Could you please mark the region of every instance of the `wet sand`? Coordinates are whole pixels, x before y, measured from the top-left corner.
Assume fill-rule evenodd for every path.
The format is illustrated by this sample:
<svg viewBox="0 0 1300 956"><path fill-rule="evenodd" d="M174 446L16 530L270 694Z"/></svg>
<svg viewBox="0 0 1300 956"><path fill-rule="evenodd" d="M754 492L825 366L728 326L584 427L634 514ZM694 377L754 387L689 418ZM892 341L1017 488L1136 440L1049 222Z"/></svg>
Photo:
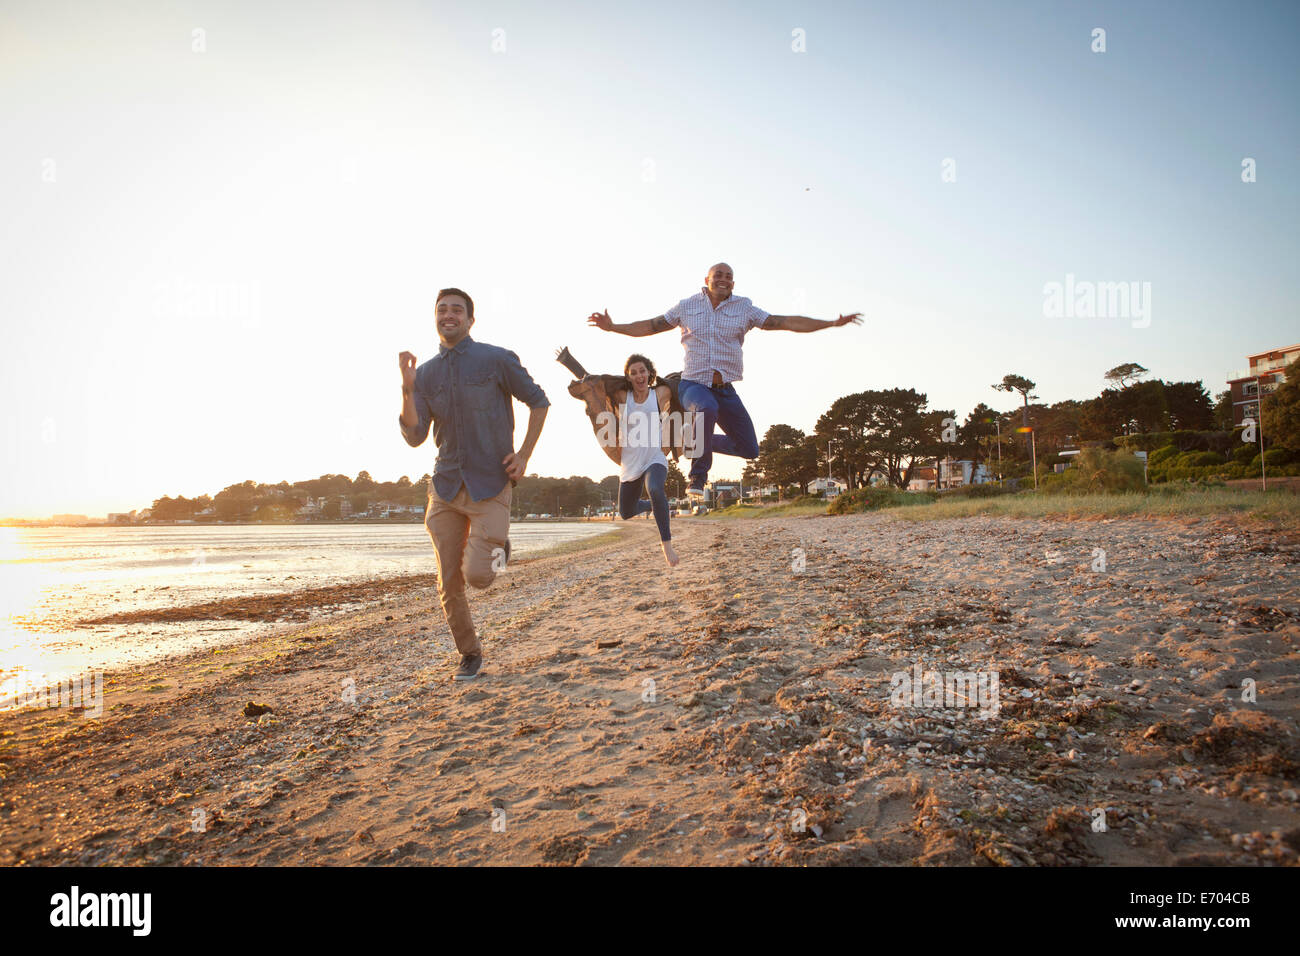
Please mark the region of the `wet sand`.
<svg viewBox="0 0 1300 956"><path fill-rule="evenodd" d="M1300 544L1293 534L1234 519L1072 521L978 518L915 522L879 515L673 522L681 566L665 567L651 522L627 522L623 540L515 565L471 601L487 649L481 679L464 685L450 680L456 660L431 581L391 593L380 606L108 677L101 718L56 709L0 714L0 864L855 864L922 865L1295 864L1300 843L1297 714L1300 703ZM998 673L1000 706L988 717L961 705L913 709L891 699L892 677L921 671ZM249 701L272 710L245 717Z"/></svg>

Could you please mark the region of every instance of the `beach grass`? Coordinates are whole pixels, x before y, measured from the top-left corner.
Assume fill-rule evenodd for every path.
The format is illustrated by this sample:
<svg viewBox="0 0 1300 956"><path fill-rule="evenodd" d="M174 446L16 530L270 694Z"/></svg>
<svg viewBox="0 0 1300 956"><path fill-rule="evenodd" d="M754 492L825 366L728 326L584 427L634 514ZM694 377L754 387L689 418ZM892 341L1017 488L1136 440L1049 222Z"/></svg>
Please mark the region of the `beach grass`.
<svg viewBox="0 0 1300 956"><path fill-rule="evenodd" d="M928 507L899 509L898 516L906 520L925 520L967 517L981 515L1031 518L1052 517L1074 518L1204 516L1233 515L1300 526L1300 496L1287 491L1267 492L1220 488L1200 489L1167 488L1144 493L1053 495L1027 493L980 499L953 499L931 502Z"/></svg>
<svg viewBox="0 0 1300 956"><path fill-rule="evenodd" d="M1211 488L1158 486L1144 493L1045 494L1031 491L985 498L948 497L935 501L930 495L899 493L890 497L883 506L862 510L887 511L909 521L935 520L980 516L1082 518L1200 516L1236 516L1300 527L1300 496L1287 489L1264 491L1222 487ZM736 504L708 514L708 518L743 519L828 514L827 502L802 501L777 505Z"/></svg>
<svg viewBox="0 0 1300 956"><path fill-rule="evenodd" d="M722 509L708 512L704 517L712 519L738 519L827 514L827 504L823 501L799 501L772 505L757 505L749 503L737 503Z"/></svg>

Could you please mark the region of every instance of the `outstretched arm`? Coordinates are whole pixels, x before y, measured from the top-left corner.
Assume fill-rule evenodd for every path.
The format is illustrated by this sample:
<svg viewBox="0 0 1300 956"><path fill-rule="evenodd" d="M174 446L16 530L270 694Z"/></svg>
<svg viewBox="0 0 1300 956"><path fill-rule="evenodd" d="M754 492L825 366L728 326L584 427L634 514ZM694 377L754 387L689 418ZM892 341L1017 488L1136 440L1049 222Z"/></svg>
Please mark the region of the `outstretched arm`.
<svg viewBox="0 0 1300 956"><path fill-rule="evenodd" d="M763 321L761 328L768 330L786 330L798 332L811 332L826 328L841 326L848 324L862 324L861 313L855 313L848 315L840 315L836 320L820 320L803 316L775 315L770 315Z"/></svg>
<svg viewBox="0 0 1300 956"><path fill-rule="evenodd" d="M668 330L672 325L662 314L651 319L621 324L614 323L606 311L602 313L593 313L588 320L589 325L594 326L602 330L615 332L636 337L647 336Z"/></svg>

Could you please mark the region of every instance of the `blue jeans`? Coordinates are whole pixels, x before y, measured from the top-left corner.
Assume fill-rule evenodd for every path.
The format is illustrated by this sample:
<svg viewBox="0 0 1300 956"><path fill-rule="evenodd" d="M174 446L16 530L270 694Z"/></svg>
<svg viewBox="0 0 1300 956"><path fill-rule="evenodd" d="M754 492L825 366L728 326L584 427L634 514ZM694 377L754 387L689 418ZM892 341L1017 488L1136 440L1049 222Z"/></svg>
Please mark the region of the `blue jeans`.
<svg viewBox="0 0 1300 956"><path fill-rule="evenodd" d="M619 515L626 520L652 510L663 542L670 540L668 507L665 490L667 468L661 464L653 464L647 470L643 478L620 483L619 500ZM650 500L640 499L640 493L643 482L649 491Z"/></svg>
<svg viewBox="0 0 1300 956"><path fill-rule="evenodd" d="M704 452L693 461L690 472L691 484L705 482L715 453L750 459L758 457L759 447L753 423L733 385L711 386L683 379L679 388L680 403L685 410L704 415ZM723 431L714 434L715 423Z"/></svg>

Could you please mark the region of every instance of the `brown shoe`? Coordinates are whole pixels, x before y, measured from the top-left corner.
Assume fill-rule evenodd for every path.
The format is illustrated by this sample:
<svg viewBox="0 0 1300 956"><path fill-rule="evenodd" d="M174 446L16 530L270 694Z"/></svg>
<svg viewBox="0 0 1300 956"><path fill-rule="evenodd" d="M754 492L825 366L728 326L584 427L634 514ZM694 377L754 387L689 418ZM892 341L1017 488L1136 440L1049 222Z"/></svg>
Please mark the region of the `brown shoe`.
<svg viewBox="0 0 1300 956"><path fill-rule="evenodd" d="M453 677L455 681L467 681L475 679L478 675L482 661L482 654L476 654L474 655L462 655L460 663Z"/></svg>

